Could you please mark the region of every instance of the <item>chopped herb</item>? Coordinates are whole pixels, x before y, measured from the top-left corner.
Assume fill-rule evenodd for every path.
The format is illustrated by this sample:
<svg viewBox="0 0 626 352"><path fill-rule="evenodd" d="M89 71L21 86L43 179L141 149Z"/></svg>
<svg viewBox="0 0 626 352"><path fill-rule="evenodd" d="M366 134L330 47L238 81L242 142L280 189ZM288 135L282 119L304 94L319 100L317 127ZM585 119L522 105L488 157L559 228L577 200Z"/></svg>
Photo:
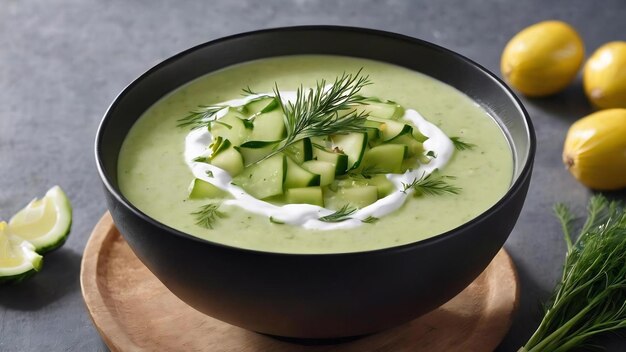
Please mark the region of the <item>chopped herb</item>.
<svg viewBox="0 0 626 352"><path fill-rule="evenodd" d="M432 174L425 176L423 175L419 178L415 178L410 184L402 183L403 187L402 193L406 193L408 190L413 189L415 193L414 196L429 195L441 195L446 193L453 194L458 194L461 190L460 188L447 183L445 179L453 179L456 177L450 176L446 176L442 175L438 176Z"/></svg>
<svg viewBox="0 0 626 352"><path fill-rule="evenodd" d="M477 145L473 144L462 141L460 137L449 137L452 142L456 150L460 151L467 150L471 150L475 148L476 146Z"/></svg>
<svg viewBox="0 0 626 352"><path fill-rule="evenodd" d="M191 161L196 162L207 162L207 158L203 156L199 156L195 158Z"/></svg>
<svg viewBox="0 0 626 352"><path fill-rule="evenodd" d="M188 115L178 120L177 127L190 127L193 129L208 127L214 122L216 121L217 115L218 112L229 107L222 105L200 105L196 110L192 110Z"/></svg>
<svg viewBox="0 0 626 352"><path fill-rule="evenodd" d="M368 216L368 217L362 220L360 220L364 223L372 224L380 220L379 218L371 216Z"/></svg>
<svg viewBox="0 0 626 352"><path fill-rule="evenodd" d="M429 157L435 158L437 157L434 151L428 151L425 155Z"/></svg>
<svg viewBox="0 0 626 352"><path fill-rule="evenodd" d="M197 212L190 213L196 217L196 224L199 226L210 229L213 229L214 224L217 219L226 217L226 214L218 210L220 206L220 203L210 203L201 207Z"/></svg>
<svg viewBox="0 0 626 352"><path fill-rule="evenodd" d="M205 173L208 177L213 178L214 176L212 171L211 170L207 170Z"/></svg>
<svg viewBox="0 0 626 352"><path fill-rule="evenodd" d="M243 93L242 95L245 96L253 95L257 95L258 93L253 91L249 86L245 86L247 87L242 89Z"/></svg>
<svg viewBox="0 0 626 352"><path fill-rule="evenodd" d="M319 218L320 221L327 222L341 222L350 219L350 215L352 215L358 209L351 207L348 203L341 208L335 212L333 213Z"/></svg>

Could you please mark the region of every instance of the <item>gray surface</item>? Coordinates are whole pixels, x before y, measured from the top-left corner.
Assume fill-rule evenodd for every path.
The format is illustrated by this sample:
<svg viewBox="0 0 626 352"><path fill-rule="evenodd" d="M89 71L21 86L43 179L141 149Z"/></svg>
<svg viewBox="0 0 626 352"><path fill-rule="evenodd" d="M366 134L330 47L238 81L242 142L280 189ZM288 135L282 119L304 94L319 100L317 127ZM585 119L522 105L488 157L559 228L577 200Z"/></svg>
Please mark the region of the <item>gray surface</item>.
<svg viewBox="0 0 626 352"><path fill-rule="evenodd" d="M90 321L81 298L78 276L81 256L90 231L105 209L93 158L92 144L98 123L107 106L124 86L152 65L188 47L225 35L262 28L304 24L342 24L382 29L418 37L458 51L497 73L501 50L508 39L522 27L544 19L556 18L568 21L580 30L589 51L610 40L626 40L626 4L621 0L603 1L600 6L591 1L431 1L367 1L334 3L329 1L258 2L250 0L200 2L186 1L2 0L0 4L0 218L6 219L30 200L56 183L66 190L74 205L74 226L70 239L62 249L45 257L45 269L34 278L18 286L0 287L0 351L89 351L106 349ZM555 201L565 201L582 209L590 193L574 181L561 165L560 154L566 130L573 121L591 111L578 83L565 92L549 99L523 100L535 123L539 142L535 170L528 199L520 219L506 246L516 262L522 282L522 302L512 329L499 350L514 351L529 335L536 325L541 313L540 303L546 299L560 272L564 249L560 231L549 210ZM626 350L626 341L612 340L608 351Z"/></svg>

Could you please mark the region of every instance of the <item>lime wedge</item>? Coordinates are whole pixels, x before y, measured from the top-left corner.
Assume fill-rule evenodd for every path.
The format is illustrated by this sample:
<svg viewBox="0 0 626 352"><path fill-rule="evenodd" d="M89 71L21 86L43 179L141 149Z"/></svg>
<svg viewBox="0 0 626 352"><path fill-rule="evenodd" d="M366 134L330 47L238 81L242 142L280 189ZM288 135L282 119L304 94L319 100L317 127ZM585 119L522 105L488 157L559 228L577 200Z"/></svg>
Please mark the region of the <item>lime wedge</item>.
<svg viewBox="0 0 626 352"><path fill-rule="evenodd" d="M7 229L7 223L3 221L0 224L0 284L11 282L19 282L29 277L41 269L43 263L41 255L37 254L33 245L27 241L9 233Z"/></svg>
<svg viewBox="0 0 626 352"><path fill-rule="evenodd" d="M66 240L70 230L72 218L72 211L70 203L66 195L59 186L53 186L42 199L34 199L30 203L11 218L8 225L8 230L11 234L16 235L28 241L34 245L36 251L41 254L60 247Z"/></svg>

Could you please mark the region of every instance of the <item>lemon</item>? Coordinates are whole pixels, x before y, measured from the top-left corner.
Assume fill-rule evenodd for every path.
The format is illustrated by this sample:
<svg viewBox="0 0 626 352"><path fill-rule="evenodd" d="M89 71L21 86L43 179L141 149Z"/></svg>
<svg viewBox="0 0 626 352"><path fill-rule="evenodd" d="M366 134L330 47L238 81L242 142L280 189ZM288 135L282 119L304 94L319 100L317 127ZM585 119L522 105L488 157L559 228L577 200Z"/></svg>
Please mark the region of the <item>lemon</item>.
<svg viewBox="0 0 626 352"><path fill-rule="evenodd" d="M583 75L584 88L587 96L592 103L601 108L626 108L626 42L622 41L618 41L608 43L602 46L594 52L585 65Z"/></svg>
<svg viewBox="0 0 626 352"><path fill-rule="evenodd" d="M57 248L64 243L70 231L72 218L72 211L70 203L67 197L63 191L59 186L53 186L45 195L42 199L34 199L30 203L11 218L8 225L8 229L12 235L16 235L32 243L38 253L42 254Z"/></svg>
<svg viewBox="0 0 626 352"><path fill-rule="evenodd" d="M587 116L577 121L570 127L564 144L563 161L570 172L582 183L591 188L599 190L614 190L626 187L626 109L610 109L600 111Z"/></svg>
<svg viewBox="0 0 626 352"><path fill-rule="evenodd" d="M584 58L584 45L578 33L568 24L560 21L545 21L527 27L513 37L506 46L501 57L501 71L507 82L522 93L528 96L545 96L561 91L575 78Z"/></svg>
<svg viewBox="0 0 626 352"><path fill-rule="evenodd" d="M36 253L34 246L27 241L9 233L7 227L7 223L3 221L0 224L0 284L11 282L19 282L29 277L41 269L43 263L42 256Z"/></svg>

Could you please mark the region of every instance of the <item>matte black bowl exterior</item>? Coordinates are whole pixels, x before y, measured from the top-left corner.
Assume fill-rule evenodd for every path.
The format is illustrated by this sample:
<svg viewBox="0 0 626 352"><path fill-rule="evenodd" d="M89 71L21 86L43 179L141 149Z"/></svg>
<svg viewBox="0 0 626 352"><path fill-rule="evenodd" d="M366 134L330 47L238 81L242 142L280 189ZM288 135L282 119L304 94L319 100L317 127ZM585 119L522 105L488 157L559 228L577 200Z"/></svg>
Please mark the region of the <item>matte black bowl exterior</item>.
<svg viewBox="0 0 626 352"><path fill-rule="evenodd" d="M268 334L300 338L335 338L373 333L408 321L439 306L457 294L482 272L505 242L519 215L529 184L535 147L535 138L529 117L517 99L500 80L480 66L464 57L432 44L405 36L373 30L328 26L308 26L265 30L237 35L200 45L170 58L147 72L125 89L113 103L104 117L96 137L96 159L105 188L107 205L118 228L142 262L178 297L196 309L218 319L251 330ZM497 204L475 219L449 232L421 242L385 249L358 253L305 255L273 253L240 249L210 242L180 232L149 218L126 200L117 187L117 163L120 147L129 129L141 114L164 95L197 77L227 66L255 59L295 54L332 54L366 58L392 63L424 73L458 88L491 112L507 132L514 150L516 167L513 184L508 192Z"/></svg>

